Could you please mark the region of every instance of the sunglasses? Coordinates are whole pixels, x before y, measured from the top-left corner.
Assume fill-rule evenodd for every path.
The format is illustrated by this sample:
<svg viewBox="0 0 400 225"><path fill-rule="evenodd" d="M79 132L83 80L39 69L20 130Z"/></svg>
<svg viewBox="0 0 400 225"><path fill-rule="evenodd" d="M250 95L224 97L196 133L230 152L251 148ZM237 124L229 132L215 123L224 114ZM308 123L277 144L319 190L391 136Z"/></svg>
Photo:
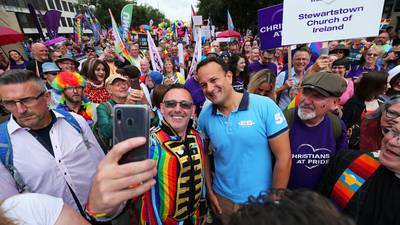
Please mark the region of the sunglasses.
<svg viewBox="0 0 400 225"><path fill-rule="evenodd" d="M193 104L191 101L181 100L183 101L170 100L166 100L164 101L163 102L165 107L168 108L174 108L179 104L182 109L186 109L187 110L192 109L190 108L194 105Z"/></svg>
<svg viewBox="0 0 400 225"><path fill-rule="evenodd" d="M367 56L376 57L378 57L378 54L371 53L367 53Z"/></svg>

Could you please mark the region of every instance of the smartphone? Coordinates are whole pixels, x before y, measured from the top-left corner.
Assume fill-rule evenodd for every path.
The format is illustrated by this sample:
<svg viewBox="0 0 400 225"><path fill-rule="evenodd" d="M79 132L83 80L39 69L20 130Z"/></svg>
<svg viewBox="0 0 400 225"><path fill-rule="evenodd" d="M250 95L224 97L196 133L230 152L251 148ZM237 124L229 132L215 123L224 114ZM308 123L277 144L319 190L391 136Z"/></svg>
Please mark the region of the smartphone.
<svg viewBox="0 0 400 225"><path fill-rule="evenodd" d="M145 137L147 141L144 145L134 149L128 152L120 158L119 164L129 163L130 162L139 161L147 159L148 155L149 143L149 131L150 127L149 108L144 105L124 105L118 104L114 106L113 129L113 143L114 145L127 139L140 136Z"/></svg>
<svg viewBox="0 0 400 225"><path fill-rule="evenodd" d="M321 48L320 51L320 55L323 56L328 56L329 54L329 49L327 48Z"/></svg>
<svg viewBox="0 0 400 225"><path fill-rule="evenodd" d="M140 82L139 78L131 78L130 80L130 84L131 88L137 90L141 90L140 83Z"/></svg>

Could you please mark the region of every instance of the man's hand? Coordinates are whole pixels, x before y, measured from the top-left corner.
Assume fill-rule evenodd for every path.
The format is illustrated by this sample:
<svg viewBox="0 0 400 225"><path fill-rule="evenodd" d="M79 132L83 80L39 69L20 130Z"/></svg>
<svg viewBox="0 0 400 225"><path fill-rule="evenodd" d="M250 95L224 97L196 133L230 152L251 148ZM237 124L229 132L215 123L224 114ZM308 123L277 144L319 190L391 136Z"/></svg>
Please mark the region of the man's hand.
<svg viewBox="0 0 400 225"><path fill-rule="evenodd" d="M127 98L126 101L127 104L138 104L136 103L147 105L148 103L143 91L141 90L131 89L130 93Z"/></svg>
<svg viewBox="0 0 400 225"><path fill-rule="evenodd" d="M213 211L216 215L218 215L222 214L222 212L221 208L219 204L219 202L216 196L212 191L208 191L208 193L207 194L209 199L211 203L211 207Z"/></svg>
<svg viewBox="0 0 400 225"><path fill-rule="evenodd" d="M325 55L321 55L316 61L314 65L315 67L315 72L318 72L324 70L328 70L329 68L329 56Z"/></svg>
<svg viewBox="0 0 400 225"><path fill-rule="evenodd" d="M284 89L289 89L294 85L294 81L293 78L289 78L291 79L287 79L283 86L284 86Z"/></svg>
<svg viewBox="0 0 400 225"><path fill-rule="evenodd" d="M127 152L142 145L146 142L146 138L141 137L126 140L114 146L98 166L96 175L94 179L89 197L90 208L93 212L110 214L114 213L123 202L138 196L149 190L156 182L153 178L156 174L156 164L154 160L146 160L119 165L118 162L123 155Z"/></svg>

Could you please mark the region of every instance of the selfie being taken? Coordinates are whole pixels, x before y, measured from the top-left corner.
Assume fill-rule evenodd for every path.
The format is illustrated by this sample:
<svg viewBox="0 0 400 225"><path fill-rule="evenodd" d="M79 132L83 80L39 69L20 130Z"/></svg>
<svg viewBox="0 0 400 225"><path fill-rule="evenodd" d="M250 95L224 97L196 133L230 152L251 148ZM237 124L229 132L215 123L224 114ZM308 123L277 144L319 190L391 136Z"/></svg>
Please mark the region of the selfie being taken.
<svg viewBox="0 0 400 225"><path fill-rule="evenodd" d="M400 82L400 6L396 0L346 0L208 1L203 0L169 1L137 0L133 1L37 0L33 1L1 1L0 13L0 225L312 225L400 225Z"/></svg>

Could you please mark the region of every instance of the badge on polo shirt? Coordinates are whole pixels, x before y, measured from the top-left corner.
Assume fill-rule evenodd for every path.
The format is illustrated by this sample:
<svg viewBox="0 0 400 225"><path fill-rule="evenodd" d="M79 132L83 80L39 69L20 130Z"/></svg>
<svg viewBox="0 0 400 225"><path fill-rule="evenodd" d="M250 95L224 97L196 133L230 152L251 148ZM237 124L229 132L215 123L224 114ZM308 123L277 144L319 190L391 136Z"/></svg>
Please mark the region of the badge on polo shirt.
<svg viewBox="0 0 400 225"><path fill-rule="evenodd" d="M242 127L250 127L256 124L255 123L255 122L251 120L241 120L243 121L239 121L238 125Z"/></svg>

